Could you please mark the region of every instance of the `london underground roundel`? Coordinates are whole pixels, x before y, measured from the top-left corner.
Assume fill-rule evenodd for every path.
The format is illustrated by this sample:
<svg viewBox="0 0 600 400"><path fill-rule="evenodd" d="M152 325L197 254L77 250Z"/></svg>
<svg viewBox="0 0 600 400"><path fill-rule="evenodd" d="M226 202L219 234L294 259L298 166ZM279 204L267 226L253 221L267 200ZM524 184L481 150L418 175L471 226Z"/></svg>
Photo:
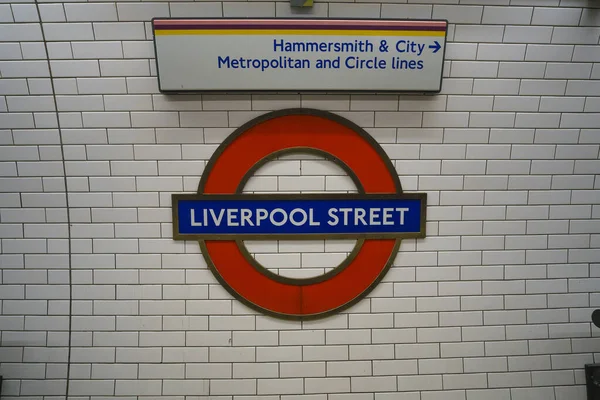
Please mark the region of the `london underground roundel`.
<svg viewBox="0 0 600 400"><path fill-rule="evenodd" d="M402 238L420 238L425 236L426 193L403 193L395 168L377 142L364 130L348 120L328 112L309 109L290 109L272 112L256 118L239 128L222 143L208 163L200 182L197 194L173 194L173 231L175 240L198 240L208 265L217 279L233 296L252 308L273 316L296 319L318 318L347 308L368 294L385 275L396 255ZM243 186L256 170L266 162L285 154L306 152L323 156L341 166L354 181L358 189L358 194L242 194ZM357 239L357 245L345 261L330 272L314 278L298 279L280 276L261 266L246 250L243 240L338 239Z"/></svg>

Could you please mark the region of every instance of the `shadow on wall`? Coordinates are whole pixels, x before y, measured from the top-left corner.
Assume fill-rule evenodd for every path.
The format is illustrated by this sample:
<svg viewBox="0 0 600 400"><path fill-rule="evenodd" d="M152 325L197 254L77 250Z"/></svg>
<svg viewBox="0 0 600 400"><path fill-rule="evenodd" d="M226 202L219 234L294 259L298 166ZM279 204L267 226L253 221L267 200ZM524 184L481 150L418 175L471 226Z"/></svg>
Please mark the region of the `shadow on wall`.
<svg viewBox="0 0 600 400"><path fill-rule="evenodd" d="M593 400L600 399L600 364L589 364L585 366L585 371L587 391L587 396L588 400ZM600 309L596 309L592 314L592 321L595 326L600 328Z"/></svg>

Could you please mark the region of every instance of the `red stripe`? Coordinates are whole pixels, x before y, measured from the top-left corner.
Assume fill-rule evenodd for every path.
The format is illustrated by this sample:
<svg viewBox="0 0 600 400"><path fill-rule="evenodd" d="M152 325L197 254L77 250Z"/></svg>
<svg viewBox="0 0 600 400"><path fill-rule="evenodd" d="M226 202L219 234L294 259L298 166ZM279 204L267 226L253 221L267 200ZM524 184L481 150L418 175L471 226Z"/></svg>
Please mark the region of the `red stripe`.
<svg viewBox="0 0 600 400"><path fill-rule="evenodd" d="M222 29L231 28L238 26L251 26L257 28L268 28L274 26L290 25L295 27L300 26L308 28L319 28L335 26L342 29L346 29L370 27L390 27L390 29L405 29L409 30L417 28L429 28L432 30L446 30L447 26L446 21L416 21L404 20L400 21L380 20L321 20L299 19L272 19L270 20L258 19L167 19L165 20L154 20L154 27L164 29L183 25L201 28L205 26L222 26Z"/></svg>
<svg viewBox="0 0 600 400"><path fill-rule="evenodd" d="M350 27L338 26L338 27L329 25L325 26L282 25L263 26L243 25L226 26L220 25L207 25L199 26L191 24L187 25L165 26L158 26L157 29L174 31L177 30L233 30L237 29L257 31L280 29L283 35L288 30L302 30L309 31L315 29L323 31L348 31L352 30L359 31L396 31L400 30L428 32L435 31L445 31L445 28L417 27L385 26L358 26Z"/></svg>

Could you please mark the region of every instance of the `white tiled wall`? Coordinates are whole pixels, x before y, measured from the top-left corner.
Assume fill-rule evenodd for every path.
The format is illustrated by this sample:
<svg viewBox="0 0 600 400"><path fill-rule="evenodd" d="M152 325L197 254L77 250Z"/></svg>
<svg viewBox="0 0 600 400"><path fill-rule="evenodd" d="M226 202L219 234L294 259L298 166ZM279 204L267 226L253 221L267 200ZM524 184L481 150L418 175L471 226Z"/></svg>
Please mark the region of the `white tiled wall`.
<svg viewBox="0 0 600 400"><path fill-rule="evenodd" d="M456 0L330 1L316 1L311 11L293 12L287 2L240 1L41 2L10 1L0 4L0 373L5 378L2 399L64 399L91 400L199 400L585 400L583 364L600 361L600 331L589 323L592 309L600 308L600 6L596 0ZM368 298L341 314L321 320L301 323L260 316L231 298L210 274L195 242L176 242L171 239L170 193L195 191L205 164L221 141L239 125L266 111L291 107L310 107L333 111L361 125L377 139L394 162L405 190L428 192L428 239L404 241L391 271ZM450 21L443 91L437 96L351 95L162 95L158 93L149 19L160 16L446 18ZM249 192L346 191L355 189L343 172L313 157L288 157L265 166L245 187ZM353 246L352 241L253 242L246 245L261 263L279 273L303 277L333 268ZM54 78L51 85L40 15Z"/></svg>

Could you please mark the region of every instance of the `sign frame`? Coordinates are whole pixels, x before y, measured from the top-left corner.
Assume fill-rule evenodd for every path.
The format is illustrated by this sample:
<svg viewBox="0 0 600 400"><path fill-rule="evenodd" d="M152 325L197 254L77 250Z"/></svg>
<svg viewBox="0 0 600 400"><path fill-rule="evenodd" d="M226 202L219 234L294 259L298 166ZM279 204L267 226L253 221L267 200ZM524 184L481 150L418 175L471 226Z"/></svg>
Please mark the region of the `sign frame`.
<svg viewBox="0 0 600 400"><path fill-rule="evenodd" d="M295 93L299 94L303 93L318 94L330 93L337 94L417 94L434 95L441 92L445 70L447 41L448 37L449 23L448 19L407 19L381 18L377 19L369 18L358 18L354 17L342 18L315 17L311 18L277 17L264 17L250 18L240 17L222 18L206 17L188 18L166 17L153 17L151 21L152 38L154 53L158 88L159 92L167 95L186 94L274 94L279 93L290 94ZM234 88L228 89L165 89L162 87L156 36L155 33L156 29L155 25L156 21L173 21L175 20L204 21L208 20L225 21L242 21L246 20L294 22L295 21L326 21L365 22L369 21L378 22L445 22L446 26L444 37L444 43L441 47L441 64L439 78L439 83L437 89L431 90L387 89L238 89Z"/></svg>
<svg viewBox="0 0 600 400"><path fill-rule="evenodd" d="M329 194L325 193L295 194L242 194L234 195L200 194L191 195L183 194L172 194L173 230L173 239L178 240L277 240L297 240L350 239L389 239L424 238L426 234L426 211L427 193L377 194L366 194L362 193L352 194ZM399 233L392 232L388 233L352 233L314 234L310 233L302 234L211 234L183 234L179 232L178 202L182 200L249 200L247 199L262 200L321 200L344 200L348 199L365 200L371 199L376 200L403 200L416 199L421 201L421 211L419 216L420 228L418 233L413 232Z"/></svg>

